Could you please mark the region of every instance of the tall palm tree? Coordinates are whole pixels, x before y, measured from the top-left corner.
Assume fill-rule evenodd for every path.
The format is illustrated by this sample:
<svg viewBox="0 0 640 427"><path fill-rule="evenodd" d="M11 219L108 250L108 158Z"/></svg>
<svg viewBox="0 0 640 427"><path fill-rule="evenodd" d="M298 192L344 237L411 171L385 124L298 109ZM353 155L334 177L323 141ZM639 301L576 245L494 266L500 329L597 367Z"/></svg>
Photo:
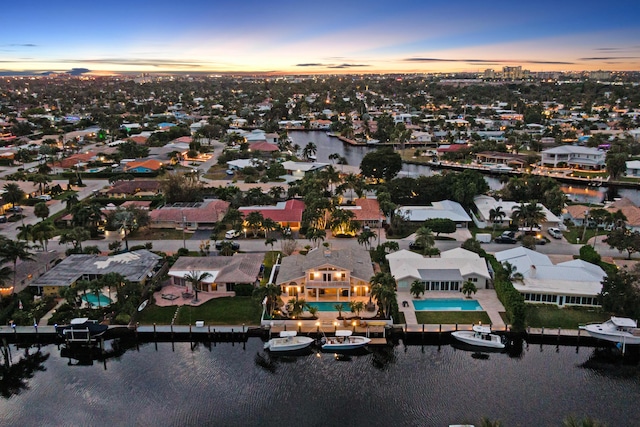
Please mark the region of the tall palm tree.
<svg viewBox="0 0 640 427"><path fill-rule="evenodd" d="M358 244L364 245L367 250L371 249L371 240L374 240L377 236L376 232L373 231L369 229L365 229L359 234L357 238Z"/></svg>
<svg viewBox="0 0 640 427"><path fill-rule="evenodd" d="M79 203L79 197L77 193L72 193L70 194L69 194L65 197L64 202L66 203L66 207L69 212L73 207Z"/></svg>
<svg viewBox="0 0 640 427"><path fill-rule="evenodd" d="M280 287L272 283L269 283L264 286L260 286L254 290L254 297L258 299L262 302L266 297L266 307L268 312L271 317L278 303L282 291Z"/></svg>
<svg viewBox="0 0 640 427"><path fill-rule="evenodd" d="M0 268L0 285L3 286L7 283L12 275L12 271L11 268L5 266Z"/></svg>
<svg viewBox="0 0 640 427"><path fill-rule="evenodd" d="M493 231L495 231L495 228L496 222L500 222L506 217L506 213L503 211L501 206L498 206L495 208L490 209L489 214L489 220L492 222L493 226Z"/></svg>
<svg viewBox="0 0 640 427"><path fill-rule="evenodd" d="M425 226L421 226L416 232L416 236L415 243L419 246L423 248L423 253L428 253L435 244L435 238L431 229Z"/></svg>
<svg viewBox="0 0 640 427"><path fill-rule="evenodd" d="M39 222L33 226L32 232L32 236L35 241L38 241L43 248L45 252L48 251L48 241L55 236L55 227L51 223L47 222Z"/></svg>
<svg viewBox="0 0 640 427"><path fill-rule="evenodd" d="M15 183L8 183L3 186L5 191L3 195L4 200L12 204L12 207L15 208L16 203L18 203L24 199L26 195L24 191Z"/></svg>
<svg viewBox="0 0 640 427"><path fill-rule="evenodd" d="M534 201L527 204L523 203L512 208L512 218L517 224L522 226L531 230L545 220L546 216L541 205Z"/></svg>
<svg viewBox="0 0 640 427"><path fill-rule="evenodd" d="M212 276L209 272L203 272L192 270L184 276L185 280L190 282L193 290L195 294L194 302L198 302L198 292L202 282Z"/></svg>
<svg viewBox="0 0 640 427"><path fill-rule="evenodd" d="M315 143L311 142L310 142L308 143L307 143L303 150L302 154L305 159L306 160L308 161L317 154L317 147Z"/></svg>
<svg viewBox="0 0 640 427"><path fill-rule="evenodd" d="M370 279L371 287L371 296L376 299L377 303L380 308L382 316L387 318L391 313L391 308L394 303L397 303L395 287L396 285L395 278L389 273L378 272Z"/></svg>
<svg viewBox="0 0 640 427"><path fill-rule="evenodd" d="M23 240L26 242L32 239L33 235L33 230L34 226L31 224L24 224L26 225L21 225L17 227L18 232L16 237L21 240Z"/></svg>
<svg viewBox="0 0 640 427"><path fill-rule="evenodd" d="M103 284L98 280L92 280L89 285L89 289L96 297L98 304L99 309L101 306L101 291L103 287Z"/></svg>
<svg viewBox="0 0 640 427"><path fill-rule="evenodd" d="M17 241L5 239L0 246L0 264L7 262L11 262L13 265L13 280L12 295L15 291L16 281L16 269L18 260L24 261L33 260L33 255L31 254L29 245L23 241Z"/></svg>

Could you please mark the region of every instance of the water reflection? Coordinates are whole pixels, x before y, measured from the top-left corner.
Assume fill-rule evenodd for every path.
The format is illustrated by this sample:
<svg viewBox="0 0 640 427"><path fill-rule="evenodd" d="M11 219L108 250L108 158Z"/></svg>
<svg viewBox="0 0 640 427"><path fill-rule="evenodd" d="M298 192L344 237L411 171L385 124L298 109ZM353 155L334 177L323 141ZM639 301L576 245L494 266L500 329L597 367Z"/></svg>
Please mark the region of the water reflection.
<svg viewBox="0 0 640 427"><path fill-rule="evenodd" d="M64 344L60 346L60 357L68 359L67 366L92 366L95 362L99 362L103 364L105 371L107 368L107 360L112 359L116 360L123 356L127 350L134 348L136 344L134 340L115 339L105 341L98 345L89 346L79 345L70 345Z"/></svg>
<svg viewBox="0 0 640 427"><path fill-rule="evenodd" d="M44 363L49 359L49 353L42 353L40 346L34 347L28 346L22 349L22 353L13 356L10 346L2 345L2 364L0 367L0 395L7 399L29 388L29 380L33 378L37 371L45 371ZM21 351L17 347L15 351Z"/></svg>

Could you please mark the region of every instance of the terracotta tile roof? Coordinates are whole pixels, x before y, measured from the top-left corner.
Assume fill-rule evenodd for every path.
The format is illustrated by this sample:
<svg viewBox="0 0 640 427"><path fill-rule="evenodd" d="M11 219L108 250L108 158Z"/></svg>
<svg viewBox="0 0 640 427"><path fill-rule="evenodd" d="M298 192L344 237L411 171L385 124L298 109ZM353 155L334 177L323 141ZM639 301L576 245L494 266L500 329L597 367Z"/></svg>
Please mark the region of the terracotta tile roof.
<svg viewBox="0 0 640 427"><path fill-rule="evenodd" d="M113 184L111 188L106 191L106 194L128 194L133 195L139 192L157 192L160 188L160 182L152 180L133 180L131 181L120 181Z"/></svg>
<svg viewBox="0 0 640 427"><path fill-rule="evenodd" d="M85 163L91 160L96 154L92 152L87 153L83 153L75 154L71 156L61 160L54 165L64 168L70 168L74 167L79 163Z"/></svg>
<svg viewBox="0 0 640 427"><path fill-rule="evenodd" d="M130 206L133 206L137 208L145 210L149 210L152 202L150 201L130 200L125 202L119 207L124 208L126 208Z"/></svg>
<svg viewBox="0 0 640 427"><path fill-rule="evenodd" d="M164 207L150 212L150 218L152 222L168 222L181 223L183 220L183 214L186 221L192 223L205 223L219 222L225 215L229 207L229 202L218 200L206 201L202 206L194 207Z"/></svg>
<svg viewBox="0 0 640 427"><path fill-rule="evenodd" d="M148 138L144 136L136 135L138 136L134 136L127 138L130 140L134 142L139 145L143 145L147 143Z"/></svg>
<svg viewBox="0 0 640 427"><path fill-rule="evenodd" d="M610 206L612 208L619 208L632 206L636 206L629 198L625 197L624 197L619 200L614 201Z"/></svg>
<svg viewBox="0 0 640 427"><path fill-rule="evenodd" d="M606 209L608 211L613 214L619 210L622 212L627 219L626 222L627 225L634 227L640 226L640 208L633 206L624 206L620 207L610 207Z"/></svg>
<svg viewBox="0 0 640 427"><path fill-rule="evenodd" d="M260 212L264 218L269 218L274 221L282 223L289 222L302 222L302 214L305 208L304 202L294 199L287 200L289 201L279 203L274 206L258 206L240 207L238 210L246 216L248 213L256 211Z"/></svg>
<svg viewBox="0 0 640 427"><path fill-rule="evenodd" d="M450 145L443 145L437 148L437 152L443 153L448 152L456 152L468 147L467 146L466 144L452 144Z"/></svg>
<svg viewBox="0 0 640 427"><path fill-rule="evenodd" d="M192 141L192 137L188 136L183 136L173 140L172 143L183 143L190 144Z"/></svg>
<svg viewBox="0 0 640 427"><path fill-rule="evenodd" d="M590 208L585 205L570 205L565 208L567 212L572 218L577 219L584 219L585 215L585 212Z"/></svg>
<svg viewBox="0 0 640 427"><path fill-rule="evenodd" d="M251 144L249 148L253 151L271 152L278 151L279 151L279 149L277 145L265 141L262 141Z"/></svg>
<svg viewBox="0 0 640 427"><path fill-rule="evenodd" d="M163 164L159 161L154 159L147 159L149 160L130 162L125 165L124 170L127 171L141 167L141 168L145 168L150 170L155 171L161 168Z"/></svg>

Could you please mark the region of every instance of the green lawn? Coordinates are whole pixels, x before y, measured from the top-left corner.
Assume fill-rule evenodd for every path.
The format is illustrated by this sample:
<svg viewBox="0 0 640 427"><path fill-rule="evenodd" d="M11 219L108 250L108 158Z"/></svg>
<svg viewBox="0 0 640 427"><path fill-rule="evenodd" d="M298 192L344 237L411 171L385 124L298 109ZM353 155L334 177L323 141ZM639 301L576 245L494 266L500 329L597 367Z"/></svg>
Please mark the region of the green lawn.
<svg viewBox="0 0 640 427"><path fill-rule="evenodd" d="M418 324L472 324L480 322L487 324L491 323L490 319L486 312L482 311L417 311L416 316Z"/></svg>
<svg viewBox="0 0 640 427"><path fill-rule="evenodd" d="M584 243L596 235L596 230L592 228L587 228L585 233L584 227L569 227L569 230L562 233L568 242L573 244L578 243L578 239L580 239L580 243ZM605 230L598 229L598 236L600 236L595 244L600 244L607 234Z"/></svg>
<svg viewBox="0 0 640 427"><path fill-rule="evenodd" d="M184 233L180 230L172 229L158 229L144 228L135 231L131 233L128 237L129 239L138 240L182 240L184 236L184 238L188 240L193 233L189 232Z"/></svg>
<svg viewBox="0 0 640 427"><path fill-rule="evenodd" d="M549 328L577 329L579 324L585 324L591 322L598 322L608 320L610 315L601 311L600 309L592 308L560 308L554 305L526 304L526 320L527 326L538 328L542 327Z"/></svg>
<svg viewBox="0 0 640 427"><path fill-rule="evenodd" d="M187 306L182 306L179 310L176 320L176 324L184 325L193 324L198 320L204 321L206 325L258 325L260 321L261 307L255 300L250 297L226 297L211 300L197 307ZM139 324L170 324L176 310L176 306L164 307L150 306L142 312L138 320Z"/></svg>

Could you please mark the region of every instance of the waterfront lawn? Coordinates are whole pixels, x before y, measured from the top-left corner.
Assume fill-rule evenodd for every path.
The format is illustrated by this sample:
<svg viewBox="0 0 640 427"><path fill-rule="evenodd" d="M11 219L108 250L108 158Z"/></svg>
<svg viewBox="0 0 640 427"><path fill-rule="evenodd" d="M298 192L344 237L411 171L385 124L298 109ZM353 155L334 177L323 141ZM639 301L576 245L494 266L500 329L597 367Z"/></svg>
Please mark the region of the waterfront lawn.
<svg viewBox="0 0 640 427"><path fill-rule="evenodd" d="M211 300L197 307L186 305L180 306L175 324L184 325L195 324L195 321L200 320L204 321L206 325L258 325L260 321L261 309L261 305L251 297L225 297ZM170 325L176 310L176 306L161 307L153 305L146 308L139 316L138 321L141 324L147 324Z"/></svg>
<svg viewBox="0 0 640 427"><path fill-rule="evenodd" d="M526 323L528 327L540 328L542 327L549 328L578 329L578 325L593 322L599 322L608 320L610 315L597 308L575 307L570 307L560 308L554 305L546 304L526 304Z"/></svg>
<svg viewBox="0 0 640 427"><path fill-rule="evenodd" d="M260 317L262 308L258 302L251 297L226 297L213 299L197 307L188 306L184 306L179 310L176 323L184 325L193 324L197 320L203 320L206 325L240 325L244 324L249 325L258 325L260 321Z"/></svg>
<svg viewBox="0 0 640 427"><path fill-rule="evenodd" d="M485 324L490 324L491 322L489 317L486 312L482 311L416 311L416 316L418 324L475 324L481 322Z"/></svg>

